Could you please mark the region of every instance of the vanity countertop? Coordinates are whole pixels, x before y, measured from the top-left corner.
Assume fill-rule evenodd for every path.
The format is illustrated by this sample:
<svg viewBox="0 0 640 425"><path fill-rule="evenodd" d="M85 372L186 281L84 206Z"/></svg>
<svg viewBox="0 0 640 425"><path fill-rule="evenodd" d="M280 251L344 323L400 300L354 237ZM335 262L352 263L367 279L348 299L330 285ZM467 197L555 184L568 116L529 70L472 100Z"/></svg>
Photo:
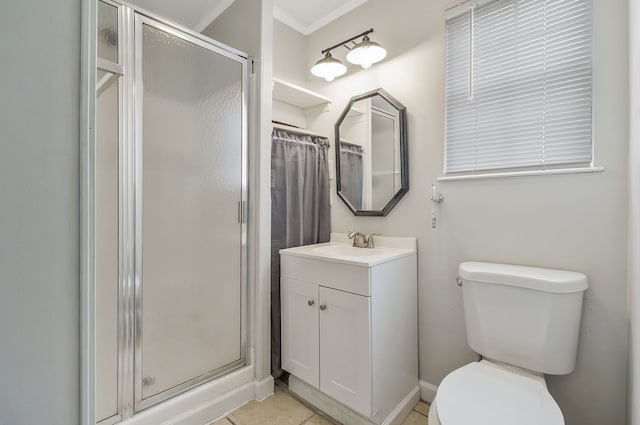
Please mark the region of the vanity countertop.
<svg viewBox="0 0 640 425"><path fill-rule="evenodd" d="M375 248L358 248L352 246L352 241L348 239L346 234L332 233L330 242L289 248L280 250L280 255L287 255L353 265L364 267L370 267L403 257L414 255L417 253L417 243L415 238L407 237L399 237L375 236Z"/></svg>

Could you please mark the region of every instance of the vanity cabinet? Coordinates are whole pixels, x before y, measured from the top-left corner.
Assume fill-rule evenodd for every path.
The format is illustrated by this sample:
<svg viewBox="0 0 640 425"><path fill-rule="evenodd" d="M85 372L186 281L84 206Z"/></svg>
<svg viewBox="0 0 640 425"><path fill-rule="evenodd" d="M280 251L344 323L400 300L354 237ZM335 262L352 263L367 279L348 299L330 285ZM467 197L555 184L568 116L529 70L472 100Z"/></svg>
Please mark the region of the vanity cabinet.
<svg viewBox="0 0 640 425"><path fill-rule="evenodd" d="M291 382L305 382L305 394L297 394L311 403L327 396L357 414L360 419L354 423L388 424L389 418L400 414L403 401L411 408L419 396L417 361L417 268L415 251L405 250L399 255L377 261L365 257L361 258L313 254L313 248L299 247L281 250L282 368L291 374L290 387L293 392L298 392ZM354 421L339 417L342 422L349 423ZM316 406L326 411L326 405ZM337 411L347 410L341 407Z"/></svg>
<svg viewBox="0 0 640 425"><path fill-rule="evenodd" d="M371 416L371 345L370 298L355 294L288 278L281 278L282 303L282 357L283 369L365 416Z"/></svg>
<svg viewBox="0 0 640 425"><path fill-rule="evenodd" d="M281 311L282 333L282 365L285 370L315 387L319 387L319 320L318 307L319 289L318 285L286 278L281 278Z"/></svg>

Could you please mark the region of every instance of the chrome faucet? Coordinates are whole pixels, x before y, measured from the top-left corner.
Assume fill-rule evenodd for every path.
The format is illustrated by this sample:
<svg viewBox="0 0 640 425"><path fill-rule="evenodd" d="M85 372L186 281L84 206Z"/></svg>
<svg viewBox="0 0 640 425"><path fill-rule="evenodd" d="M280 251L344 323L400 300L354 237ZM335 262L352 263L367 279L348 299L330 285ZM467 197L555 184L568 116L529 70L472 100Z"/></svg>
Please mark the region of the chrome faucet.
<svg viewBox="0 0 640 425"><path fill-rule="evenodd" d="M355 231L349 231L348 235L347 235L349 239L353 239L353 247L365 248L366 246L367 241L365 240L366 236L363 234L359 232Z"/></svg>
<svg viewBox="0 0 640 425"><path fill-rule="evenodd" d="M369 235L365 237L366 245L367 248L375 248L374 241L374 236L377 236L382 234L380 233L376 233L378 232L370 234Z"/></svg>
<svg viewBox="0 0 640 425"><path fill-rule="evenodd" d="M367 235L361 233L356 231L349 231L347 235L349 239L353 239L353 247L364 248L375 248L374 241L374 236L381 234L379 233L374 233Z"/></svg>

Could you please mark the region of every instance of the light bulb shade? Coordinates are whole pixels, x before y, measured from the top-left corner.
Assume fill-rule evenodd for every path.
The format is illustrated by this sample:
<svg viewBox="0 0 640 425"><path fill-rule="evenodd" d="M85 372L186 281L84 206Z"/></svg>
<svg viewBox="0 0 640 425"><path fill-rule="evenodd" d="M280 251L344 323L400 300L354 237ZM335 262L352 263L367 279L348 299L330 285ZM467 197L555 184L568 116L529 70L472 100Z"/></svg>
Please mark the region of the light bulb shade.
<svg viewBox="0 0 640 425"><path fill-rule="evenodd" d="M387 53L386 50L377 43L372 41L366 36L365 36L362 42L355 45L349 53L347 54L346 59L351 63L362 66L362 68L367 69L373 64L378 62L385 58Z"/></svg>
<svg viewBox="0 0 640 425"><path fill-rule="evenodd" d="M328 51L324 58L316 62L316 63L311 69L311 73L316 76L324 78L327 81L333 81L335 77L341 76L346 73L347 67L340 61L332 57Z"/></svg>

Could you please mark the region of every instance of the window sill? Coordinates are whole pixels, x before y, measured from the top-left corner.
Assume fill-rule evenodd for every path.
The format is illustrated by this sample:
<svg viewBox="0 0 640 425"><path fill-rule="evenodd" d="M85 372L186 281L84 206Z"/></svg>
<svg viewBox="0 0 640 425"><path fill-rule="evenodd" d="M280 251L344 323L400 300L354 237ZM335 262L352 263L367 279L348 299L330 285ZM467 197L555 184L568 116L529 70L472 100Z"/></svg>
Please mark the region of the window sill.
<svg viewBox="0 0 640 425"><path fill-rule="evenodd" d="M573 174L602 172L606 169L603 167L582 167L578 168L563 168L559 169L537 170L520 171L510 172L502 172L478 174L470 174L438 177L437 181L441 182L448 181L469 180L498 178L543 175Z"/></svg>

